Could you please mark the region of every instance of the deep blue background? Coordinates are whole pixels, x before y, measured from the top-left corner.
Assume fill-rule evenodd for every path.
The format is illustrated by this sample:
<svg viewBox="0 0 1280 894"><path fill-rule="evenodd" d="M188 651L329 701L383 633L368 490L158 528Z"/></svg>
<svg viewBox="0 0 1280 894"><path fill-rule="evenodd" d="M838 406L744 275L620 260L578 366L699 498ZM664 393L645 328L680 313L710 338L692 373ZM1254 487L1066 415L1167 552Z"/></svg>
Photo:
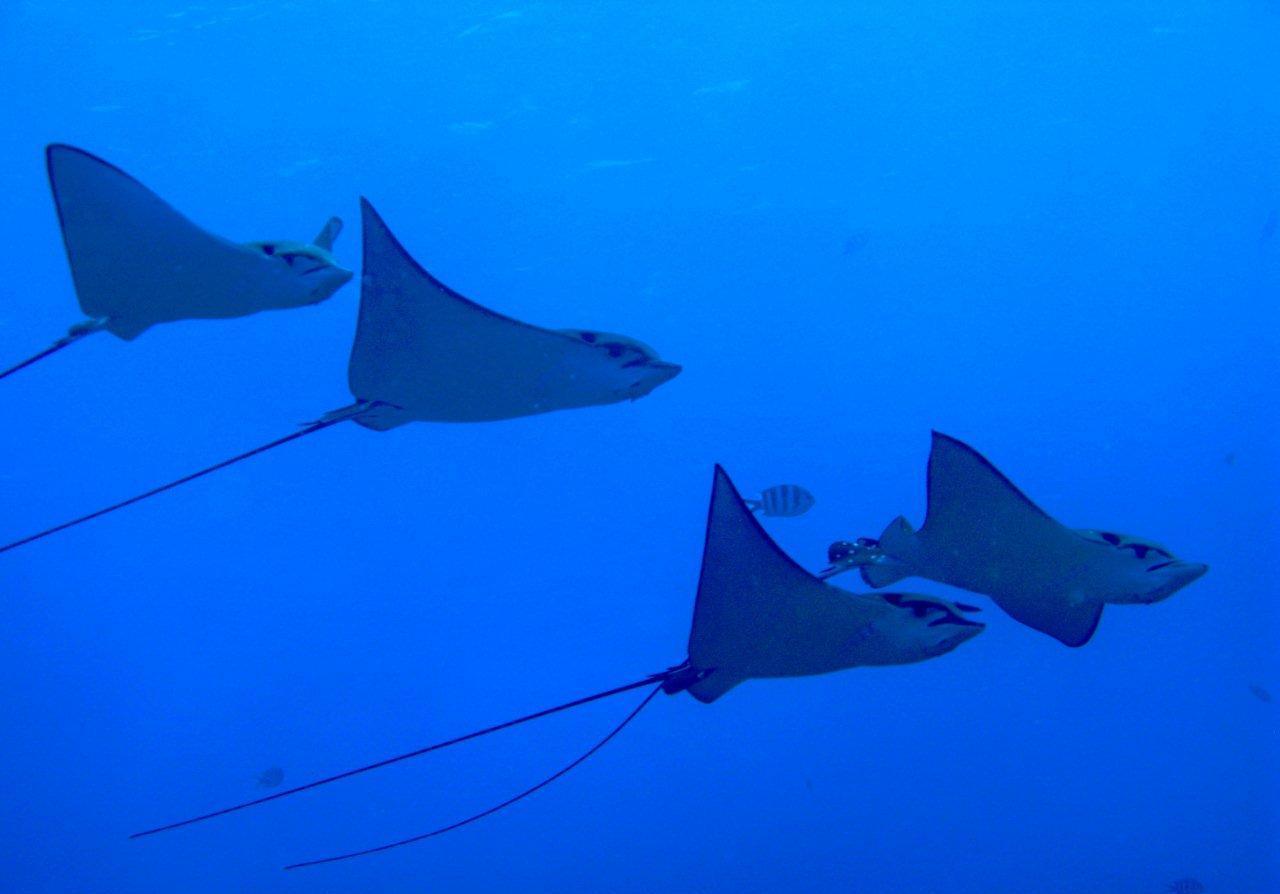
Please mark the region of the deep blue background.
<svg viewBox="0 0 1280 894"><path fill-rule="evenodd" d="M358 262L357 195L367 194L427 269L484 304L540 324L628 332L687 368L679 379L637 403L479 426L415 425L382 435L344 425L157 500L0 558L0 889L18 892L254 891L1155 892L1189 874L1215 892L1274 892L1280 876L1276 710L1250 694L1250 683L1280 694L1276 403L1280 237L1264 233L1280 202L1280 12L1267 0L1115 2L617 3L218 2L42 3L2 4L0 360L34 353L79 319L41 163L46 141L70 141L123 166L202 225L235 239L309 238L331 212L348 219L338 256ZM769 523L783 547L816 569L831 539L875 533L900 511L919 522L930 427L967 439L1062 521L1145 535L1213 568L1205 579L1156 607L1111 607L1089 646L1071 651L986 607L987 633L947 657L920 665L746 685L712 707L664 697L588 765L518 807L443 839L348 864L284 875L281 864L418 833L484 808L557 768L625 714L632 696L221 821L136 843L127 832L254 795L254 775L278 763L293 784L655 671L683 658L713 461L723 462L745 492L792 480L819 496L808 517ZM232 321L165 325L128 344L100 335L3 383L0 540L10 540L275 437L348 401L344 374L358 296L355 282L321 307Z"/></svg>

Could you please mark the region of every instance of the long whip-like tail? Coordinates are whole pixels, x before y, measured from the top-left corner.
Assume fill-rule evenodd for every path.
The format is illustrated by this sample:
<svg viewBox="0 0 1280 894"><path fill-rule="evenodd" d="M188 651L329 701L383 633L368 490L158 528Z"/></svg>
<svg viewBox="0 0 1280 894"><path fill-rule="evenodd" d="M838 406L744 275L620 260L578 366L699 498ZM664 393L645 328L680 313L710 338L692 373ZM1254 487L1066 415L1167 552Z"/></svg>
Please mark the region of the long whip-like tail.
<svg viewBox="0 0 1280 894"><path fill-rule="evenodd" d="M125 500L12 542L0 547L1 554L127 507L288 443L337 424L353 416L343 415L331 418L327 417L307 425L293 433L190 474Z"/></svg>
<svg viewBox="0 0 1280 894"><path fill-rule="evenodd" d="M586 696L489 727L313 781L308 783L204 814L132 834L131 839L144 837L194 824L286 797L404 761L596 701L650 685L660 685L672 672L667 671L647 676L640 680Z"/></svg>
<svg viewBox="0 0 1280 894"><path fill-rule="evenodd" d="M5 378L46 358L60 351L88 335L101 330L104 324L99 321L89 321L72 327L68 334L54 342L51 346L19 363L0 372L0 380Z"/></svg>
<svg viewBox="0 0 1280 894"><path fill-rule="evenodd" d="M337 862L387 851L448 833L496 813L531 795L562 777L591 757L622 731L652 700L663 687L660 681L648 693L642 701L619 723L589 749L561 769L532 786L492 807L461 820L421 834L378 846L337 855L290 864L283 868L290 870Z"/></svg>

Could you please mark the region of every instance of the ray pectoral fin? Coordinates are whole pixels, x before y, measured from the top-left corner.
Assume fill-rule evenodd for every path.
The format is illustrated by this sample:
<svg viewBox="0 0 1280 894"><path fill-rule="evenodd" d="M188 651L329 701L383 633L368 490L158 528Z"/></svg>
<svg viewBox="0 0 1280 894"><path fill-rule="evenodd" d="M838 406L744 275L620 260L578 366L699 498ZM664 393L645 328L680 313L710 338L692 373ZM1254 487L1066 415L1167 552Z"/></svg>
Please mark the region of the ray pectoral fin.
<svg viewBox="0 0 1280 894"><path fill-rule="evenodd" d="M918 551L916 532L905 517L900 516L889 524L881 535L874 550L868 553L867 560L860 565L860 573L865 583L875 588L879 588L891 585L913 575L912 559Z"/></svg>
<svg viewBox="0 0 1280 894"><path fill-rule="evenodd" d="M726 694L747 678L734 675L724 671L712 670L688 687L688 691L695 699L705 704L710 704Z"/></svg>
<svg viewBox="0 0 1280 894"><path fill-rule="evenodd" d="M1032 596L1025 598L996 597L996 603L1007 613L1017 621L1052 637L1065 645L1075 648L1087 644L1094 634L1100 621L1104 605L1099 602L1085 601L1079 598L1047 597Z"/></svg>
<svg viewBox="0 0 1280 894"><path fill-rule="evenodd" d="M915 552L916 545L915 541L916 531L905 517L899 516L890 523L881 534L877 542L879 549L883 554L896 558L903 558Z"/></svg>
<svg viewBox="0 0 1280 894"><path fill-rule="evenodd" d="M343 228L343 221L335 215L326 222L313 241L315 246L326 251L331 251L336 240Z"/></svg>
<svg viewBox="0 0 1280 894"><path fill-rule="evenodd" d="M924 528L934 525L949 526L958 514L962 520L970 518L975 510L996 511L1014 520L1026 523L1027 517L1052 522L1051 518L988 460L969 445L935 430L928 465L927 496L929 501Z"/></svg>

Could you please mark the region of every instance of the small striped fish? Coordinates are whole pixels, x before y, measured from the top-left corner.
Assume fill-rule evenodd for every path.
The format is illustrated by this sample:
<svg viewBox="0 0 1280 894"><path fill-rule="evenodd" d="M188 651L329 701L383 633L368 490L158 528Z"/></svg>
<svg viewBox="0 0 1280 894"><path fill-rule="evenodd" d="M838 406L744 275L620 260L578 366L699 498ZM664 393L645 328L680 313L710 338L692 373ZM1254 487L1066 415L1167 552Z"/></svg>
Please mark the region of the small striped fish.
<svg viewBox="0 0 1280 894"><path fill-rule="evenodd" d="M1198 880L1194 878L1187 877L1173 882L1168 887L1168 891L1172 894L1202 894L1206 891L1206 887Z"/></svg>
<svg viewBox="0 0 1280 894"><path fill-rule="evenodd" d="M803 515L815 504L815 498L809 491L797 485L783 484L764 489L759 499L745 500L749 509L754 512L758 511L769 517L793 517Z"/></svg>

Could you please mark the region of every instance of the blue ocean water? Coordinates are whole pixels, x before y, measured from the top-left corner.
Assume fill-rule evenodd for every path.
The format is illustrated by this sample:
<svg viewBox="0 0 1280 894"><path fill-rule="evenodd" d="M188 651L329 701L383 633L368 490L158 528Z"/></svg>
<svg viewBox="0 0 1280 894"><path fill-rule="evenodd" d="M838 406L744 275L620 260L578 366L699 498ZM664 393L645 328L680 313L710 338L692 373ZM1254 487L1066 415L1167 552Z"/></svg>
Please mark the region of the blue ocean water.
<svg viewBox="0 0 1280 894"><path fill-rule="evenodd" d="M0 890L17 892L442 891L776 892L1160 892L1190 876L1212 893L1280 890L1280 714L1249 687L1280 694L1276 410L1280 357L1280 7L1269 0L933 3L203 2L10 2L0 8L4 271L0 294L0 362L38 351L80 318L41 161L46 142L71 142L122 166L206 228L237 240L310 237L330 213L348 220L337 257L359 263L358 195L369 196L419 262L462 293L522 320L630 333L686 368L677 380L636 402L481 425L413 425L382 434L342 425L126 511L0 557L5 608L0 666ZM821 568L829 541L876 533L899 512L921 521L930 429L966 439L1066 524L1140 533L1212 568L1206 577L1159 605L1110 607L1093 642L1073 650L1016 623L983 598L983 636L933 662L744 685L713 705L664 696L583 767L513 808L443 838L344 864L283 873L281 865L425 832L499 802L562 766L627 714L633 694L206 824L135 842L128 833L255 796L267 766L300 783L662 670L684 658L713 462L747 491L795 481L819 498L804 518L768 520L768 531L805 566ZM1 540L6 542L285 434L349 400L345 376L359 282L320 306L229 321L170 323L127 343L100 335L5 381Z"/></svg>

